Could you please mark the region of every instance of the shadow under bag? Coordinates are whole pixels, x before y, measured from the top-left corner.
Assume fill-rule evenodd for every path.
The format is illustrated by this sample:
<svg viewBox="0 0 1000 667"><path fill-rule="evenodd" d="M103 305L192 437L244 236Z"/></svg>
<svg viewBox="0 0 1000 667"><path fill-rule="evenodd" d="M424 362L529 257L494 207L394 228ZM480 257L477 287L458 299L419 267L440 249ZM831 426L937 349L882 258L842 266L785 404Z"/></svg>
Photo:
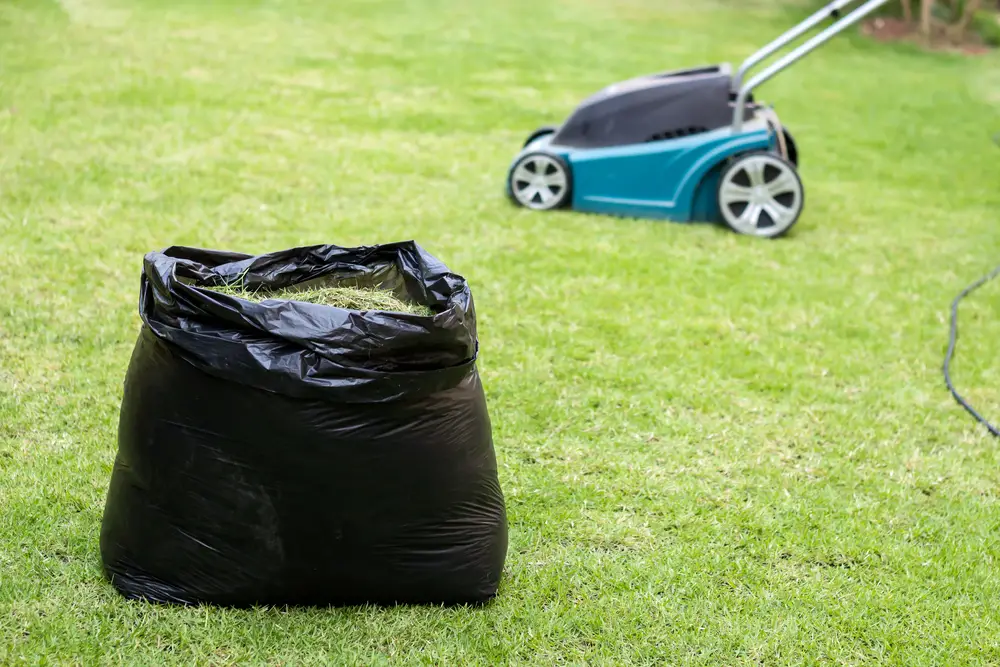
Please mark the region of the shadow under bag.
<svg viewBox="0 0 1000 667"><path fill-rule="evenodd" d="M117 454L105 508L100 545L106 575L124 596L162 602L245 606L254 604L479 603L496 596L507 549L507 522L485 398L476 367L478 344L472 295L465 281L413 242L355 248L315 246L255 256L177 247L145 256L139 304L143 325L125 378ZM352 286L380 288L431 308L433 316L345 309L282 299L257 303L203 288L235 283L267 291L296 286Z"/></svg>

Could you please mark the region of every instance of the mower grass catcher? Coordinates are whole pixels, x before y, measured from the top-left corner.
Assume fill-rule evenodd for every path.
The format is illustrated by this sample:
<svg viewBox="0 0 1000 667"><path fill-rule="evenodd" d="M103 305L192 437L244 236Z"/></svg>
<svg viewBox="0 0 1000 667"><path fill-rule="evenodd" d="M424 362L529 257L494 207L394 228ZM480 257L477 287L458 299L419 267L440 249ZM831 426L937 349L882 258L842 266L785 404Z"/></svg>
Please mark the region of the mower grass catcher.
<svg viewBox="0 0 1000 667"><path fill-rule="evenodd" d="M111 479L101 534L101 551L106 575L125 597L186 604L307 604L480 603L496 595L507 548L507 523L484 394L476 368L478 346L473 299L466 282L412 242L368 247L315 246L256 256L175 247L145 256L139 305L143 325L126 376L119 428L119 448ZM399 299L429 307L431 314L347 309L283 298L255 302L208 288L235 284L256 292L343 286L389 290Z"/></svg>

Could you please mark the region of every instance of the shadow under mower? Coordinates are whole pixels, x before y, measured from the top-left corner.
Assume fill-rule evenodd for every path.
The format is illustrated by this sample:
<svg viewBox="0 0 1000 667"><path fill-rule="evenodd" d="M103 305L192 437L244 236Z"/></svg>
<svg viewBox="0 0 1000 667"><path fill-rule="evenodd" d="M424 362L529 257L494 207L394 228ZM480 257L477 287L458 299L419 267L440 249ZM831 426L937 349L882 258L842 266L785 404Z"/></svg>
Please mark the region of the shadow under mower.
<svg viewBox="0 0 1000 667"><path fill-rule="evenodd" d="M751 91L889 1L869 0L842 18L840 12L856 0L835 0L750 56L733 75L729 63L644 76L613 84L583 101L562 125L541 127L530 135L508 169L506 193L515 204L538 211L566 208L594 213L685 222L722 222L738 233L765 238L781 237L798 219L804 206L804 188L797 170L799 158L794 139L771 107L754 101ZM744 83L747 71L830 17L835 22Z"/></svg>

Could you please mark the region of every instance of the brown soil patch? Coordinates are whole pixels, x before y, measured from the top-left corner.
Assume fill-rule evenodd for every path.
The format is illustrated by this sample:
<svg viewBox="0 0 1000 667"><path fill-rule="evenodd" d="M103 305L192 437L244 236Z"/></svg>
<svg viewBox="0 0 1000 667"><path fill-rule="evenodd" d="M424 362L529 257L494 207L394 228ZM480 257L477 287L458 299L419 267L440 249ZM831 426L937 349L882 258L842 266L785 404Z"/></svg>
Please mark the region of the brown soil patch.
<svg viewBox="0 0 1000 667"><path fill-rule="evenodd" d="M865 22L862 26L862 33L881 42L909 42L936 51L959 53L967 55L982 55L991 51L990 47L984 44L978 36L970 31L962 40L957 42L947 34L946 30L940 25L935 26L929 39L919 34L916 26L908 24L901 19L889 17L879 17Z"/></svg>

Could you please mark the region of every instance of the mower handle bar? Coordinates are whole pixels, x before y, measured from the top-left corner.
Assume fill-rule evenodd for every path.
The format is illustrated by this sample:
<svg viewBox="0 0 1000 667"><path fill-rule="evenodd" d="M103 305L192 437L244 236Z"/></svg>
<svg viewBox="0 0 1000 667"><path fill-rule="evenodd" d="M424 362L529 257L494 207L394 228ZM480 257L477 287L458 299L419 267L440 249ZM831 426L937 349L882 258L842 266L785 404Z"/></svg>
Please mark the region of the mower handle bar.
<svg viewBox="0 0 1000 667"><path fill-rule="evenodd" d="M840 11L856 0L835 0L822 8L751 55L741 64L733 78L732 87L733 92L738 91L748 70L822 22L829 17L835 17Z"/></svg>
<svg viewBox="0 0 1000 667"><path fill-rule="evenodd" d="M774 63L744 84L743 79L748 69L768 57L829 17L835 14L856 0L835 0L749 57L740 67L733 79L733 90L737 93L732 126L734 132L741 132L746 101L751 91L808 54L832 38L888 2L890 0L869 0Z"/></svg>

